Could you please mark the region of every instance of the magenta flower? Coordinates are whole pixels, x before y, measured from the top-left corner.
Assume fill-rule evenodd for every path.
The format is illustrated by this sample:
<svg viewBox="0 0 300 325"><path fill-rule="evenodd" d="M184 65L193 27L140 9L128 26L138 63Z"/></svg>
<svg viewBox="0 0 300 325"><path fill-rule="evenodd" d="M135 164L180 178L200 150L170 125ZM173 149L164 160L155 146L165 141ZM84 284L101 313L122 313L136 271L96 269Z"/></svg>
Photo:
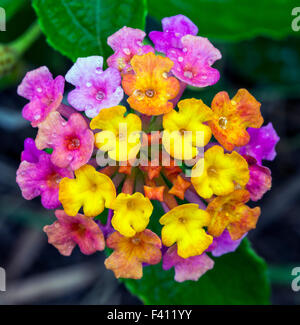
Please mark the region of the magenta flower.
<svg viewBox="0 0 300 325"><path fill-rule="evenodd" d="M143 41L146 35L144 31L137 29L130 28L125 26L109 37L107 41L108 45L112 48L115 53L107 59L108 66L117 69L123 73L127 73L132 70L130 63L131 60L134 55L140 55L152 52L154 53L154 49L149 45L143 45Z"/></svg>
<svg viewBox="0 0 300 325"><path fill-rule="evenodd" d="M272 181L271 172L269 168L259 165L257 163L256 159L250 156L244 156L248 163L250 172L250 177L249 181L246 186L246 188L250 194L250 197L252 201L256 201L260 200L267 191L271 189L272 183Z"/></svg>
<svg viewBox="0 0 300 325"><path fill-rule="evenodd" d="M43 66L27 73L19 86L17 91L19 95L29 100L30 102L24 106L22 114L25 119L31 121L31 126L36 127L40 123L46 119L50 112L56 110L62 101L64 89L64 79L62 76L58 76L54 79L47 67Z"/></svg>
<svg viewBox="0 0 300 325"><path fill-rule="evenodd" d="M44 231L48 237L48 242L58 249L61 254L65 256L70 256L77 243L82 253L88 255L95 253L97 251L102 251L105 247L105 242L104 237L100 229L94 220L81 214L77 214L76 216L69 216L62 210L56 210L55 213L57 220L51 225L44 226Z"/></svg>
<svg viewBox="0 0 300 325"><path fill-rule="evenodd" d="M230 235L227 229L225 229L223 233L219 237L215 237L212 244L211 245L207 250L207 251L212 253L213 256L217 257L228 253L233 252L238 248L242 240L247 234L246 234L241 238L237 240L232 240Z"/></svg>
<svg viewBox="0 0 300 325"><path fill-rule="evenodd" d="M220 76L219 71L210 66L217 60L221 58L221 52L212 45L207 38L191 35L187 35L181 38L182 49L170 49L167 51L167 55L174 63L172 71L175 76L182 81L190 85L197 87L206 87L214 84L219 80Z"/></svg>
<svg viewBox="0 0 300 325"><path fill-rule="evenodd" d="M162 22L163 32L157 31L153 31L149 33L149 37L155 45L155 49L160 52L167 53L168 49L174 48L181 49L182 47L181 38L186 35L190 34L191 35L197 35L198 31L198 28L190 19L183 15L177 15L175 16L162 18Z"/></svg>
<svg viewBox="0 0 300 325"><path fill-rule="evenodd" d="M67 122L64 120L58 112L52 112L49 116L47 120L40 124L38 133L35 142L38 149L53 148L53 151L51 155L51 159L52 163L61 168L65 168L70 166L72 170L76 170L88 162L92 154L94 147L94 136L83 116L78 113L73 113Z"/></svg>
<svg viewBox="0 0 300 325"><path fill-rule="evenodd" d="M266 125L260 128L248 128L247 131L250 136L250 140L248 144L240 148L239 153L242 155L248 155L256 159L257 163L260 165L262 164L262 160L267 160L272 161L276 157L276 153L275 148L276 145L280 139L275 130L271 122Z"/></svg>
<svg viewBox="0 0 300 325"><path fill-rule="evenodd" d="M61 205L58 199L59 183L63 177L73 178L73 172L67 168L60 168L56 166L51 162L50 155L44 152L39 155L37 162L29 162L25 160L22 161L17 171L16 180L22 192L22 195L25 199L30 200L38 196L41 196L41 201L43 206L48 209L53 209L58 207Z"/></svg>
<svg viewBox="0 0 300 325"><path fill-rule="evenodd" d="M92 56L85 58L78 58L76 62L68 72L65 77L67 81L77 87L69 93L68 100L71 105L79 111L85 111L86 115L91 118L97 116L101 109L115 106L119 104L124 95L123 89L121 87L121 76L118 70L113 68L109 68L104 71L102 70L103 62L103 58L99 56Z"/></svg>
<svg viewBox="0 0 300 325"><path fill-rule="evenodd" d="M36 163L39 161L39 157L43 152L43 151L36 148L35 141L31 138L26 138L24 142L24 150L21 154L21 161L25 161L24 160L31 163Z"/></svg>
<svg viewBox="0 0 300 325"><path fill-rule="evenodd" d="M199 278L209 270L212 269L214 265L214 261L210 258L204 253L202 255L194 256L185 259L177 255L177 245L172 245L166 252L163 256L163 262L162 266L165 271L173 267L175 268L175 281L179 282L183 282L189 280L198 281Z"/></svg>

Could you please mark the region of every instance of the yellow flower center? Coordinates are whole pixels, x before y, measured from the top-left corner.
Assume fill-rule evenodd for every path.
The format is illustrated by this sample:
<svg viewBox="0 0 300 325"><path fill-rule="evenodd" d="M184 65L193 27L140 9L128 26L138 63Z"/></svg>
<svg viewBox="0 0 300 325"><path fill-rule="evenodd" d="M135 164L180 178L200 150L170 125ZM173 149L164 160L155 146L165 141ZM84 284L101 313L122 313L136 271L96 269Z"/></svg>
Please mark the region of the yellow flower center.
<svg viewBox="0 0 300 325"><path fill-rule="evenodd" d="M178 220L180 223L185 224L187 222L186 218L182 217L181 216Z"/></svg>
<svg viewBox="0 0 300 325"><path fill-rule="evenodd" d="M220 117L218 123L221 128L225 130L226 128L227 123L228 121L226 117Z"/></svg>
<svg viewBox="0 0 300 325"><path fill-rule="evenodd" d="M217 175L217 171L214 166L210 166L207 170L207 173L209 177L215 177Z"/></svg>

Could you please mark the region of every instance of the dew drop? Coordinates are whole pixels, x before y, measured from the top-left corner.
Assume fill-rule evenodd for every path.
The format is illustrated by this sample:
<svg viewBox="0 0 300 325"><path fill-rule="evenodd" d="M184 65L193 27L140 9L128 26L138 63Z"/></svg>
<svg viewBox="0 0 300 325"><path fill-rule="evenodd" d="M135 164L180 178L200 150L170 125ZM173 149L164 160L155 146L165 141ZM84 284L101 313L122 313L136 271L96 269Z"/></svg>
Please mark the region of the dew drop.
<svg viewBox="0 0 300 325"><path fill-rule="evenodd" d="M163 78L167 79L168 77L168 73L167 72L163 72L162 75Z"/></svg>
<svg viewBox="0 0 300 325"><path fill-rule="evenodd" d="M187 52L187 48L183 48L182 50L183 52Z"/></svg>
<svg viewBox="0 0 300 325"><path fill-rule="evenodd" d="M208 78L206 74L203 74L201 77L202 80L206 80Z"/></svg>
<svg viewBox="0 0 300 325"><path fill-rule="evenodd" d="M100 74L104 71L99 67L97 67L95 71L97 74Z"/></svg>
<svg viewBox="0 0 300 325"><path fill-rule="evenodd" d="M86 87L91 87L92 85L92 83L91 82L87 82L86 85Z"/></svg>
<svg viewBox="0 0 300 325"><path fill-rule="evenodd" d="M144 92L143 92L140 90L135 90L133 94L136 98L138 101L143 100L145 96Z"/></svg>
<svg viewBox="0 0 300 325"><path fill-rule="evenodd" d="M37 89L36 87L36 91L40 93L42 92L42 88L38 87Z"/></svg>
<svg viewBox="0 0 300 325"><path fill-rule="evenodd" d="M178 58L178 62L183 62L183 57L179 56Z"/></svg>
<svg viewBox="0 0 300 325"><path fill-rule="evenodd" d="M193 73L191 71L187 70L184 72L184 75L185 77L190 79L193 78Z"/></svg>
<svg viewBox="0 0 300 325"><path fill-rule="evenodd" d="M41 115L37 114L35 115L34 116L34 120L39 120L41 117Z"/></svg>
<svg viewBox="0 0 300 325"><path fill-rule="evenodd" d="M128 48L124 48L123 51L125 55L130 55L131 53L130 49Z"/></svg>

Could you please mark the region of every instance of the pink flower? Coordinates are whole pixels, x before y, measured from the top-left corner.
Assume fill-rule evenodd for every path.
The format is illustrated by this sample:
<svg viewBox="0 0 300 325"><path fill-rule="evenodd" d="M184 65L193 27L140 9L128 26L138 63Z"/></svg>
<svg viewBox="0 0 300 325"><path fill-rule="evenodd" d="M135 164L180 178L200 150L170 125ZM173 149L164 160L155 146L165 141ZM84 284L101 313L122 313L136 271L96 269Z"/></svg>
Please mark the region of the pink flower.
<svg viewBox="0 0 300 325"><path fill-rule="evenodd" d="M46 119L49 113L57 109L61 102L63 97L64 87L64 78L61 76L57 76L54 80L51 74L47 67L43 66L39 68L29 72L26 75L19 86L17 91L19 95L29 100L30 102L24 106L22 113L25 119L31 121L31 125L34 127L38 126L40 123Z"/></svg>
<svg viewBox="0 0 300 325"><path fill-rule="evenodd" d="M276 145L280 139L275 130L271 122L266 125L260 128L248 128L247 131L250 136L250 140L247 145L240 148L239 153L242 155L248 155L256 159L257 163L260 165L262 164L262 160L267 160L272 161L276 157L276 153L275 148Z"/></svg>
<svg viewBox="0 0 300 325"><path fill-rule="evenodd" d="M77 243L82 253L88 255L95 253L97 251L102 251L105 247L105 241L102 232L94 220L81 214L77 214L76 216L69 216L62 210L56 210L55 213L57 220L51 225L44 226L44 231L48 237L48 242L57 248L62 255L66 256L70 256Z"/></svg>
<svg viewBox="0 0 300 325"><path fill-rule="evenodd" d="M177 15L175 16L162 18L162 22L163 32L153 31L149 33L149 37L155 45L155 49L160 52L166 53L169 49L173 48L182 49L181 38L184 36L189 34L193 35L197 35L198 32L198 28L190 19L183 15Z"/></svg>
<svg viewBox="0 0 300 325"><path fill-rule="evenodd" d="M190 35L186 35L181 38L182 49L178 49L172 48L167 51L167 55L174 63L172 70L171 70L176 77L187 84L197 87L206 87L214 84L219 80L220 76L219 71L211 67L211 66L216 60L221 59L221 52L211 44L207 38Z"/></svg>
<svg viewBox="0 0 300 325"><path fill-rule="evenodd" d="M146 35L144 31L137 29L130 28L125 26L109 37L107 41L108 45L112 48L115 53L107 59L108 66L112 67L117 69L123 73L127 73L132 70L131 68L130 61L135 54L140 55L152 52L154 53L154 49L149 45L143 45L143 41Z"/></svg>
<svg viewBox="0 0 300 325"><path fill-rule="evenodd" d="M205 253L197 256L193 256L185 259L177 255L177 245L172 245L166 252L163 256L163 264L162 266L165 271L173 267L175 268L175 281L179 282L183 282L189 280L198 281L199 278L209 270L213 268L214 264L214 261L208 257Z"/></svg>
<svg viewBox="0 0 300 325"><path fill-rule="evenodd" d="M64 168L70 166L72 170L76 170L88 162L92 154L94 147L94 136L82 115L78 113L73 113L67 122L64 120L58 112L52 112L47 119L47 120L40 124L38 134L35 141L38 149L53 148L53 151L51 155L51 159L52 163L61 168Z"/></svg>
<svg viewBox="0 0 300 325"><path fill-rule="evenodd" d="M36 163L39 161L39 157L43 152L43 151L36 148L35 141L31 138L26 138L24 142L24 150L21 154L21 161L25 160L26 161L32 163Z"/></svg>
<svg viewBox="0 0 300 325"><path fill-rule="evenodd" d="M120 85L121 83L121 76L118 70L113 68L109 68L104 71L102 70L103 62L103 58L99 56L92 56L85 58L78 58L76 62L68 72L65 77L68 82L77 87L69 93L68 100L71 105L79 111L85 111L86 115L91 118L97 116L101 109L115 106L119 104L124 95L123 91Z"/></svg>
<svg viewBox="0 0 300 325"><path fill-rule="evenodd" d="M241 238L237 240L232 240L230 235L227 229L225 229L222 234L218 237L215 237L212 244L211 245L207 250L207 252L211 252L213 256L218 257L225 254L232 252L234 252L239 246L242 240L247 234L246 234Z"/></svg>
<svg viewBox="0 0 300 325"><path fill-rule="evenodd" d="M252 201L257 201L261 199L265 193L271 189L272 181L271 172L269 168L262 166L258 164L257 163L256 159L250 156L244 156L248 163L250 172L250 177L249 181L246 186L246 188L250 194L250 197Z"/></svg>
<svg viewBox="0 0 300 325"><path fill-rule="evenodd" d="M58 199L59 182L63 177L73 178L73 174L70 169L60 168L52 164L49 154L42 152L39 156L37 162L29 162L25 160L22 161L17 171L16 180L22 192L22 195L25 199L30 200L38 196L41 196L41 201L43 206L48 209L53 209L58 207L61 205Z"/></svg>

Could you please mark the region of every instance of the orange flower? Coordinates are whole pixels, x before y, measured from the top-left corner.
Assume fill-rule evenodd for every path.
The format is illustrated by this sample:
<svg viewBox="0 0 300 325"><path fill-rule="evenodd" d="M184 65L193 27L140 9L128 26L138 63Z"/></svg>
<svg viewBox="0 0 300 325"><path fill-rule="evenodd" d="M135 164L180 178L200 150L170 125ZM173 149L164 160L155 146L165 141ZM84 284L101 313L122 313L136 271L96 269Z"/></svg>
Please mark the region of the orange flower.
<svg viewBox="0 0 300 325"><path fill-rule="evenodd" d="M211 128L213 134L220 144L227 150L232 151L237 146L241 146L245 145L249 142L250 138L246 128L250 127L255 128L259 128L263 123L263 118L260 112L260 103L245 89L240 89L231 101L226 91L217 93L212 102L212 108L214 115L212 119L208 123Z"/></svg>
<svg viewBox="0 0 300 325"><path fill-rule="evenodd" d="M236 190L228 195L215 198L212 202L210 202L206 210L211 216L211 221L208 227L208 233L215 237L220 236L227 227L228 230L233 241L241 238L246 233L250 230L255 228L260 212L260 208L256 207L252 209L244 204L249 201L250 195L248 191L242 189L240 190Z"/></svg>
<svg viewBox="0 0 300 325"><path fill-rule="evenodd" d="M179 91L180 85L178 80L174 77L169 77L168 74L174 64L170 59L150 53L148 53L140 56L136 55L131 59L131 65L135 73L136 74L128 74L124 75L122 83L123 88L126 94L129 95L128 102L132 108L146 115L159 115L164 114L172 110L173 106L170 100L176 97Z"/></svg>
<svg viewBox="0 0 300 325"><path fill-rule="evenodd" d="M143 272L142 263L155 264L159 263L161 259L161 246L162 246L160 238L150 230L147 229L142 232L138 233L133 237L129 238L124 236L117 232L112 233L107 240L107 246L115 250L105 261L106 268L112 270L117 278L129 278L138 279L142 278Z"/></svg>
<svg viewBox="0 0 300 325"><path fill-rule="evenodd" d="M176 179L174 181L173 186L169 191L169 193L175 195L181 199L183 200L184 199L185 191L190 187L191 183L182 178L179 174Z"/></svg>

